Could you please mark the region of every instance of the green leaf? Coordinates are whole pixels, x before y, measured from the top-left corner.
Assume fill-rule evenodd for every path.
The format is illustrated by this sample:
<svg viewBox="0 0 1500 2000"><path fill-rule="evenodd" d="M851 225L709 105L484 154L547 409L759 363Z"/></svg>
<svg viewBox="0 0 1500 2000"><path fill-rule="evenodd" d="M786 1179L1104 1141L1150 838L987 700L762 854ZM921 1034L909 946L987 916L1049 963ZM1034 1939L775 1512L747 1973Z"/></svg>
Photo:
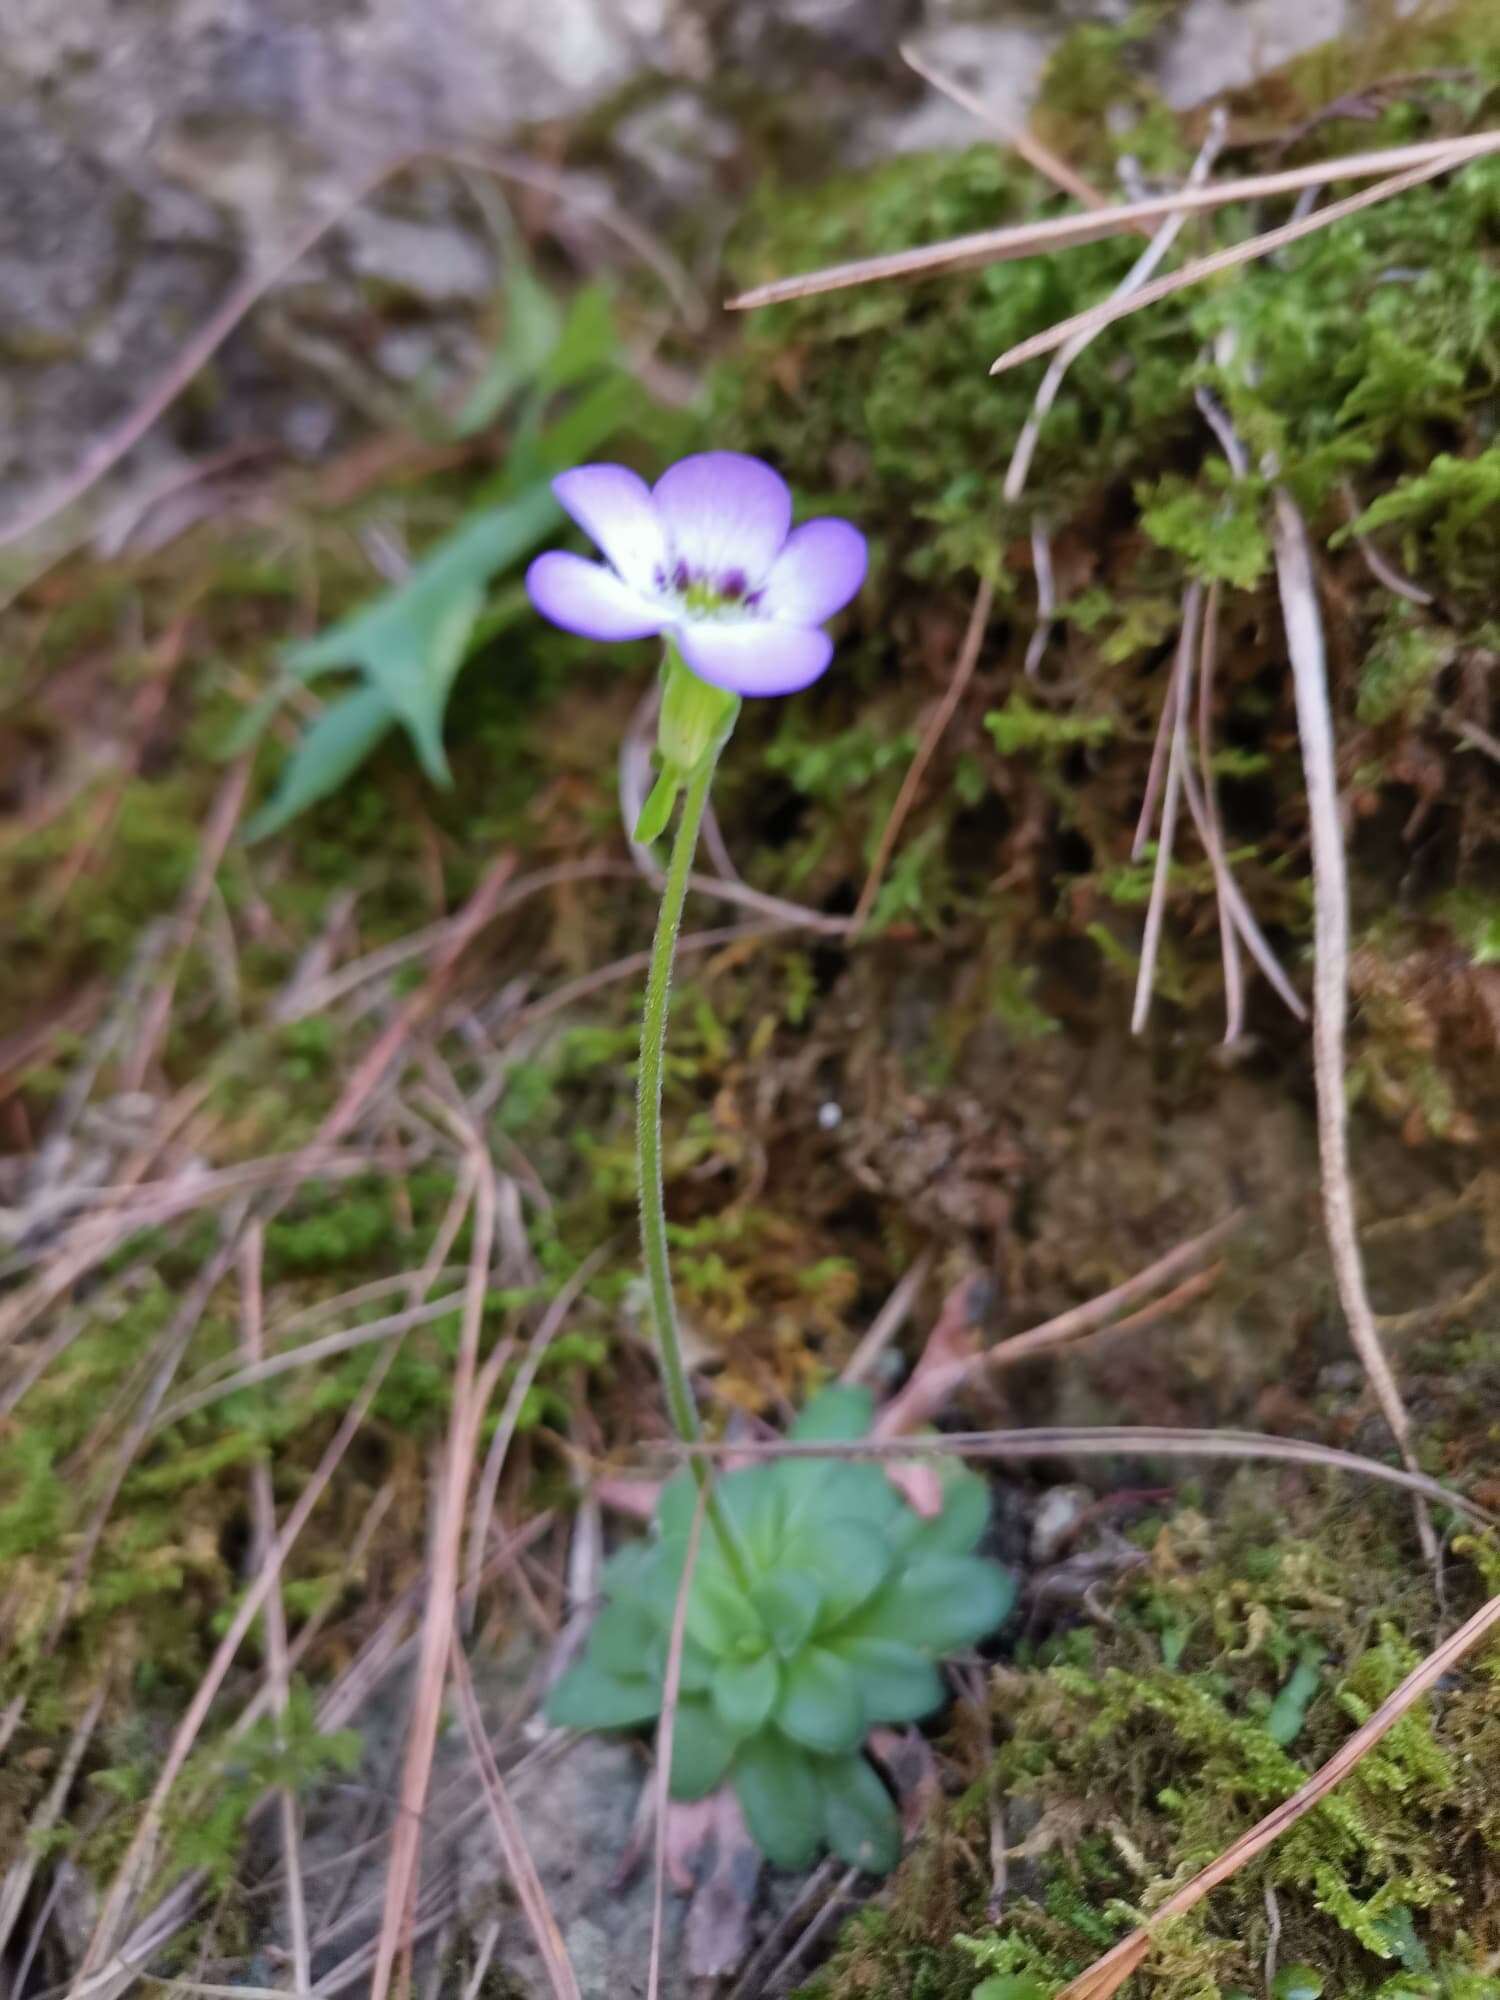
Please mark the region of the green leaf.
<svg viewBox="0 0 1500 2000"><path fill-rule="evenodd" d="M428 774L439 784L449 781L441 738L442 720L453 678L466 655L490 577L535 549L562 517L548 484L538 483L506 505L480 513L430 551L398 588L345 618L319 637L287 651L287 669L303 678L342 668L358 669L379 689L406 729Z"/></svg>
<svg viewBox="0 0 1500 2000"><path fill-rule="evenodd" d="M531 422L517 431L501 475L482 489L485 498L509 499L523 494L537 483L586 460L621 429L642 398L638 385L622 371L611 371L596 385L578 394L552 422L542 425L539 409L533 413Z"/></svg>
<svg viewBox="0 0 1500 2000"><path fill-rule="evenodd" d="M456 420L455 435L465 438L491 424L519 391L540 379L556 352L563 326L562 314L552 294L520 256L518 246L512 246L505 295L505 327L487 369L475 385Z"/></svg>
<svg viewBox="0 0 1500 2000"><path fill-rule="evenodd" d="M865 1720L854 1675L835 1654L822 1647L809 1647L787 1666L775 1721L787 1736L811 1749L836 1754L854 1749L863 1735Z"/></svg>
<svg viewBox="0 0 1500 2000"><path fill-rule="evenodd" d="M1015 1579L997 1563L971 1556L941 1556L922 1559L904 1570L851 1622L851 1636L893 1638L915 1644L936 1657L971 1644L993 1632L1009 1612L1016 1597Z"/></svg>
<svg viewBox="0 0 1500 2000"><path fill-rule="evenodd" d="M620 351L620 336L609 286L597 281L578 291L570 301L566 317L539 378L541 386L553 390L566 388L612 363Z"/></svg>
<svg viewBox="0 0 1500 2000"><path fill-rule="evenodd" d="M714 1707L723 1725L738 1737L753 1735L761 1729L769 1717L780 1692L780 1669L774 1654L768 1652L753 1660L745 1662L732 1661L722 1663L715 1673L712 1689Z"/></svg>
<svg viewBox="0 0 1500 2000"><path fill-rule="evenodd" d="M286 699L291 683L288 677L279 674L256 700L248 706L230 727L215 748L214 755L218 760L228 761L244 753L256 744L271 719Z"/></svg>
<svg viewBox="0 0 1500 2000"><path fill-rule="evenodd" d="M852 1518L887 1530L911 1512L883 1471L877 1465L830 1459L823 1460L786 1458L774 1463L775 1481L784 1501L788 1527L804 1529L833 1517Z"/></svg>
<svg viewBox="0 0 1500 2000"><path fill-rule="evenodd" d="M1049 2000L1055 1989L1044 1985L1033 1974L995 1974L975 1988L969 2000Z"/></svg>
<svg viewBox="0 0 1500 2000"><path fill-rule="evenodd" d="M557 1682L546 1702L546 1715L553 1725L586 1729L627 1728L653 1720L660 1710L660 1687L645 1679L629 1679L606 1672L586 1656Z"/></svg>
<svg viewBox="0 0 1500 2000"><path fill-rule="evenodd" d="M991 1497L988 1482L962 1468L951 1468L944 1477L943 1509L940 1516L929 1524L924 1545L935 1553L962 1555L969 1554L988 1528L991 1511Z"/></svg>
<svg viewBox="0 0 1500 2000"><path fill-rule="evenodd" d="M944 1498L942 1511L937 1517L923 1518L911 1514L911 1527L899 1537L899 1544L909 1560L927 1556L968 1554L982 1537L989 1522L990 1496L986 1481L962 1468L953 1467L944 1472Z"/></svg>
<svg viewBox="0 0 1500 2000"><path fill-rule="evenodd" d="M686 1699L680 1700L674 1717L670 1793L675 1799L690 1800L706 1797L723 1780L738 1746L738 1738L725 1728L706 1700Z"/></svg>
<svg viewBox="0 0 1500 2000"><path fill-rule="evenodd" d="M854 1385L831 1385L814 1395L796 1418L788 1434L791 1441L799 1443L822 1442L854 1442L867 1435L873 1419L873 1396L866 1387Z"/></svg>
<svg viewBox="0 0 1500 2000"><path fill-rule="evenodd" d="M894 1639L861 1638L838 1641L838 1655L854 1674L867 1725L913 1721L928 1714L941 1705L945 1694L943 1683L930 1658L916 1647Z"/></svg>
<svg viewBox="0 0 1500 2000"><path fill-rule="evenodd" d="M1278 1694L1267 1717L1266 1728L1275 1741L1284 1747L1293 1743L1304 1725L1308 1707L1322 1685L1322 1653L1313 1650L1300 1659Z"/></svg>
<svg viewBox="0 0 1500 2000"><path fill-rule="evenodd" d="M752 1601L776 1650L786 1659L801 1649L817 1624L823 1605L823 1594L816 1577L807 1572L789 1568L778 1568L774 1573L759 1580L752 1588Z"/></svg>
<svg viewBox="0 0 1500 2000"><path fill-rule="evenodd" d="M685 1542L690 1533L697 1505L698 1491L696 1481L688 1470L676 1475L663 1486L657 1500L656 1519L659 1530L665 1540Z"/></svg>
<svg viewBox="0 0 1500 2000"><path fill-rule="evenodd" d="M283 769L271 798L252 818L243 832L247 842L259 841L280 830L305 809L332 794L364 761L398 720L388 700L380 689L366 686L332 700L297 744Z"/></svg>
<svg viewBox="0 0 1500 2000"><path fill-rule="evenodd" d="M599 1615L589 1633L588 1657L607 1673L626 1678L638 1678L645 1674L654 1649L660 1642L659 1627L642 1606L628 1602L611 1602Z"/></svg>
<svg viewBox="0 0 1500 2000"><path fill-rule="evenodd" d="M863 1755L821 1762L817 1773L824 1800L825 1830L830 1848L848 1864L874 1874L888 1873L899 1859L901 1847L900 1821L890 1796Z"/></svg>
<svg viewBox="0 0 1500 2000"><path fill-rule="evenodd" d="M734 1788L750 1831L761 1851L777 1866L797 1871L811 1863L823 1841L824 1801L806 1754L773 1731L766 1731L742 1747L734 1765Z"/></svg>
<svg viewBox="0 0 1500 2000"><path fill-rule="evenodd" d="M1272 2000L1318 2000L1324 1989L1324 1976L1315 1969L1303 1964L1295 1964L1279 1970L1271 1985Z"/></svg>
<svg viewBox="0 0 1500 2000"><path fill-rule="evenodd" d="M820 1583L824 1600L822 1623L830 1626L841 1622L877 1592L890 1573L893 1555L889 1541L877 1526L855 1519L831 1519L804 1528L786 1547L786 1557L795 1567L809 1571Z"/></svg>
<svg viewBox="0 0 1500 2000"><path fill-rule="evenodd" d="M743 1643L765 1639L764 1631L754 1610L740 1590L726 1577L707 1568L700 1552L699 1565L691 1586L687 1615L687 1631L694 1640L718 1656L732 1653Z"/></svg>

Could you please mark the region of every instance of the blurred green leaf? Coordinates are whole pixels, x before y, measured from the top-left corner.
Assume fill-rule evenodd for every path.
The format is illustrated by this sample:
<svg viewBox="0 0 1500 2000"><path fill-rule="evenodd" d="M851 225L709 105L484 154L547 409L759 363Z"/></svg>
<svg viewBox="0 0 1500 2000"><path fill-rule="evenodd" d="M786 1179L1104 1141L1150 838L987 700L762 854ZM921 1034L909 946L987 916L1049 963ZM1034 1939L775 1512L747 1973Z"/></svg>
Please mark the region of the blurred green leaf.
<svg viewBox="0 0 1500 2000"><path fill-rule="evenodd" d="M397 715L381 689L372 686L352 691L331 701L302 738L282 770L273 796L247 824L245 838L253 843L278 831L303 810L335 792L397 722Z"/></svg>
<svg viewBox="0 0 1500 2000"><path fill-rule="evenodd" d="M865 1757L857 1755L823 1762L817 1769L825 1803L825 1828L830 1848L849 1865L874 1873L888 1873L899 1858L901 1843L900 1823L894 1803Z"/></svg>
<svg viewBox="0 0 1500 2000"><path fill-rule="evenodd" d="M440 785L450 781L442 743L442 721L452 681L467 653L489 578L531 552L562 517L549 486L539 483L511 503L478 514L426 555L400 587L346 617L321 636L291 649L285 657L288 670L305 679L340 668L359 669L382 694L407 731L428 774Z"/></svg>

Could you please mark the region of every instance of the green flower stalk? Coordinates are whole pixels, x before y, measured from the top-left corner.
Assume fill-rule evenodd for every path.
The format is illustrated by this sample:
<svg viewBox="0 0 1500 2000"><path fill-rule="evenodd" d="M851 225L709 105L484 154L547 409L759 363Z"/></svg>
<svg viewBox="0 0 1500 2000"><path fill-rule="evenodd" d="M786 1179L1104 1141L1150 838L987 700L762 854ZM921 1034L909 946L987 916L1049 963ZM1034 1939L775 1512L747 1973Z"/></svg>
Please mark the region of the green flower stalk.
<svg viewBox="0 0 1500 2000"><path fill-rule="evenodd" d="M733 1471L720 1480L697 1455L662 1494L652 1539L620 1550L604 1572L606 1602L581 1661L559 1681L547 1705L553 1722L590 1729L636 1728L658 1719L693 1523L701 1504L708 1527L688 1583L669 1787L674 1798L695 1799L731 1782L756 1842L774 1863L800 1869L826 1845L852 1865L883 1873L901 1850L897 1808L861 1748L871 1727L919 1719L944 1699L937 1660L994 1630L1013 1603L1014 1581L1000 1566L972 1553L988 1521L988 1489L969 1472L949 1468L940 1514L921 1518L876 1465L802 1456ZM656 1345L671 1423L688 1446L703 1436L682 1347L670 1266L662 1164L662 1090L672 971L691 870L713 777L745 696L790 692L820 675L833 649L821 625L857 591L865 569L864 539L846 522L824 519L790 531L791 495L771 468L733 453L707 453L673 466L652 491L621 466L582 467L554 483L558 498L603 549L608 567L556 552L538 558L527 577L534 603L557 623L599 639L665 634L657 780L638 818L637 840L662 836L678 810L648 972L640 1049L637 1132L642 1243ZM802 1444L857 1439L869 1426L872 1402L862 1390L827 1390L805 1410L792 1435Z"/></svg>

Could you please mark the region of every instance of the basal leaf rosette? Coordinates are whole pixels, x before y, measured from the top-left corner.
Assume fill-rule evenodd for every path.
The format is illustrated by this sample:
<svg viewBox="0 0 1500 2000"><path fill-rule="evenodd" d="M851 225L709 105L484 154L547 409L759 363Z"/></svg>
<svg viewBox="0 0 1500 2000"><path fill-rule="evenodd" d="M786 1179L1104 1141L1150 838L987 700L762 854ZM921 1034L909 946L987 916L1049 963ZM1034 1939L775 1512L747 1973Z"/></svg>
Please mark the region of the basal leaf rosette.
<svg viewBox="0 0 1500 2000"><path fill-rule="evenodd" d="M972 1553L988 1521L988 1492L982 1480L957 1466L946 1471L942 1512L920 1517L875 1464L807 1457L782 1459L731 1472L717 1487L750 1573L742 1587L711 1533L703 1534L689 1591L670 1781L673 1798L697 1800L728 1780L762 1851L778 1866L804 1869L826 1845L850 1865L885 1873L899 1857L900 1829L894 1803L862 1751L871 1727L912 1722L939 1708L945 1696L938 1661L994 1632L1014 1603L1015 1581L1000 1564ZM653 1722L660 1713L668 1647L696 1502L694 1483L684 1474L663 1489L652 1539L620 1551L604 1570L605 1603L581 1661L557 1684L547 1706L550 1721L587 1729L625 1729ZM796 1442L852 1440L866 1434L873 1410L866 1391L837 1387L813 1399L790 1434Z"/></svg>

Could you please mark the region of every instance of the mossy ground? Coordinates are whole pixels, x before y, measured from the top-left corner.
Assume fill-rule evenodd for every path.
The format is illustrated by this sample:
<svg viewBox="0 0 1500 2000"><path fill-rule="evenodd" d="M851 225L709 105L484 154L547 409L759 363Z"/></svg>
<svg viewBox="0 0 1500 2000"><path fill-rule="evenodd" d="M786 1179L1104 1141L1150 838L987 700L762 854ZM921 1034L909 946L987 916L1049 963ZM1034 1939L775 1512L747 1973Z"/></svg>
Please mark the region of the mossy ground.
<svg viewBox="0 0 1500 2000"><path fill-rule="evenodd" d="M845 293L752 317L716 370L704 435L774 457L806 503L860 518L876 558L832 675L799 702L747 712L717 800L731 850L759 888L849 911L931 702L947 681L977 573L998 593L977 672L906 829L864 946L782 937L733 941L686 964L674 1011L668 1169L683 1301L724 1403L779 1417L846 1355L921 1243L992 1274L1001 1335L1115 1283L1236 1202L1253 1212L1212 1299L1161 1330L1011 1377L971 1417L1262 1424L1384 1449L1359 1399L1320 1246L1304 1035L1259 988L1236 1060L1216 1056L1222 985L1209 870L1186 842L1175 861L1152 1038L1125 1033L1149 871L1128 854L1188 578L1223 584L1214 767L1239 883L1300 984L1311 944L1303 789L1259 477L1227 486L1192 392L1214 391L1258 460L1273 451L1318 541L1355 886L1357 1163L1374 1281L1432 1471L1482 1490L1500 1416L1495 1300L1499 793L1473 730L1492 730L1500 448L1500 168L1488 161L1105 335L1078 362L1043 434L1026 500L1007 511L996 496L1036 378L984 373L1001 348L1107 291L1135 253L1120 242L919 285ZM485 473L489 442L437 474L422 450L276 484L274 525L204 525L159 553L63 565L9 611L0 900L13 917L3 996L6 1204L25 1203L24 1165L83 1065L99 1059L96 1103L130 1085L190 1117L177 1153L221 1166L305 1144L424 968L420 957L313 1017L278 1026L273 1005L355 891L335 952L373 952L459 907L503 849L519 869L616 865L533 896L471 947L427 1044L486 1106L491 1140L519 1192L512 1268L487 1303L486 1350L608 1237L620 1245L528 1397L503 1499L512 1519L562 1503L537 1557L544 1596L563 1573L571 1445L607 1457L655 1428L656 1393L632 1326L631 975L554 1015L525 1008L642 946L652 901L621 860L613 762L650 664L515 626L467 665L449 715L454 789L433 792L397 744L274 843L229 849L143 1075L130 1069L139 999L175 960L168 920L192 878L232 727L268 679L275 650L370 590L358 536L397 525L415 548L460 517ZM1018 1870L997 1944L975 1794L937 1826L825 1975L831 1994L966 1994L985 1970L1064 1971L1104 1946L1157 1885L1189 1872L1329 1750L1439 1629L1402 1513L1249 1477L1141 1536L1151 1562L1109 1605L1116 1623L1024 1646L997 1684L994 1767L969 1721L958 1764L1058 1831ZM109 1701L59 1844L104 1873L247 1576L250 1466L267 1451L284 1511L372 1366L367 1347L209 1404L142 1441L72 1599L72 1566L147 1377L220 1234L202 1214L126 1242L13 1349L20 1369L76 1315L76 1336L0 1422L0 1704L25 1703L0 1779L0 1856L16 1852L100 1671ZM1255 1985L1267 1880L1281 1902L1284 1958L1322 1967L1331 1993L1377 1991L1387 1962L1418 1992L1485 1994L1496 1741L1491 1678L1481 1659L1326 1809L1164 1947L1155 1990L1178 2000ZM429 1460L444 1427L457 1310L407 1335L362 1436L296 1551L288 1608L326 1620L300 1671L318 1688L349 1661L420 1565ZM1482 2L1292 72L1235 106L1227 168L1474 127L1495 118L1500 34ZM265 1236L267 1327L419 1266L457 1184L454 1152L395 1109L360 1131L361 1176L302 1183ZM728 256L735 283L1045 212L1046 190L985 144L818 189L760 195ZM1199 137L1143 94L1118 33L1075 42L1054 72L1044 120L1054 142L1106 184L1126 146L1153 172L1180 172ZM244 1742L211 1818L179 1813L163 1863L232 1871L246 1807L284 1753ZM165 1402L237 1351L237 1296L230 1282L208 1295ZM1060 606L1041 676L1027 680L1033 510L1050 524ZM1284 1752L1262 1716L1305 1649L1321 1654L1319 1690ZM1350 540L1348 487L1380 547L1432 596L1424 606L1391 595ZM104 1123L71 1122L72 1173L110 1181L130 1155ZM294 1745L299 1783L349 1753L308 1726ZM1359 113L1295 131L1328 98L1393 78ZM519 1614L503 1590L486 1602L482 1641L499 1647ZM223 1726L260 1682L254 1645L227 1686ZM680 422L630 441L643 466L684 443ZM1195 247L1252 226L1241 213L1187 233ZM1133 104L1136 124L1110 140L1103 102ZM338 1325L391 1311L391 1295L342 1307ZM193 1782L223 1775L210 1731ZM17 1246L45 1257L55 1220Z"/></svg>
<svg viewBox="0 0 1500 2000"><path fill-rule="evenodd" d="M1408 1563L1400 1509L1311 1490L1295 1475L1272 1497L1264 1480L1241 1478L1204 1513L1187 1506L1131 1531L1148 1558L1110 1597L1106 1616L1039 1643L1023 1643L994 1684L991 1724L999 1749L988 1755L972 1722L955 1748L972 1782L905 1864L886 1905L855 1921L812 1991L821 1995L968 1995L979 1973L1033 1976L1041 1993L1082 1970L1252 1822L1295 1789L1393 1689L1438 1635L1428 1579ZM1400 1722L1338 1791L1189 1917L1166 1931L1139 1990L1180 2000L1262 1990L1273 1923L1280 1966L1310 1968L1328 1995L1493 1996L1496 1806L1493 1774L1500 1701L1493 1661L1479 1658ZM997 1909L989 1827L994 1799L1012 1855ZM1496 1550L1467 1544L1472 1594L1494 1585Z"/></svg>

